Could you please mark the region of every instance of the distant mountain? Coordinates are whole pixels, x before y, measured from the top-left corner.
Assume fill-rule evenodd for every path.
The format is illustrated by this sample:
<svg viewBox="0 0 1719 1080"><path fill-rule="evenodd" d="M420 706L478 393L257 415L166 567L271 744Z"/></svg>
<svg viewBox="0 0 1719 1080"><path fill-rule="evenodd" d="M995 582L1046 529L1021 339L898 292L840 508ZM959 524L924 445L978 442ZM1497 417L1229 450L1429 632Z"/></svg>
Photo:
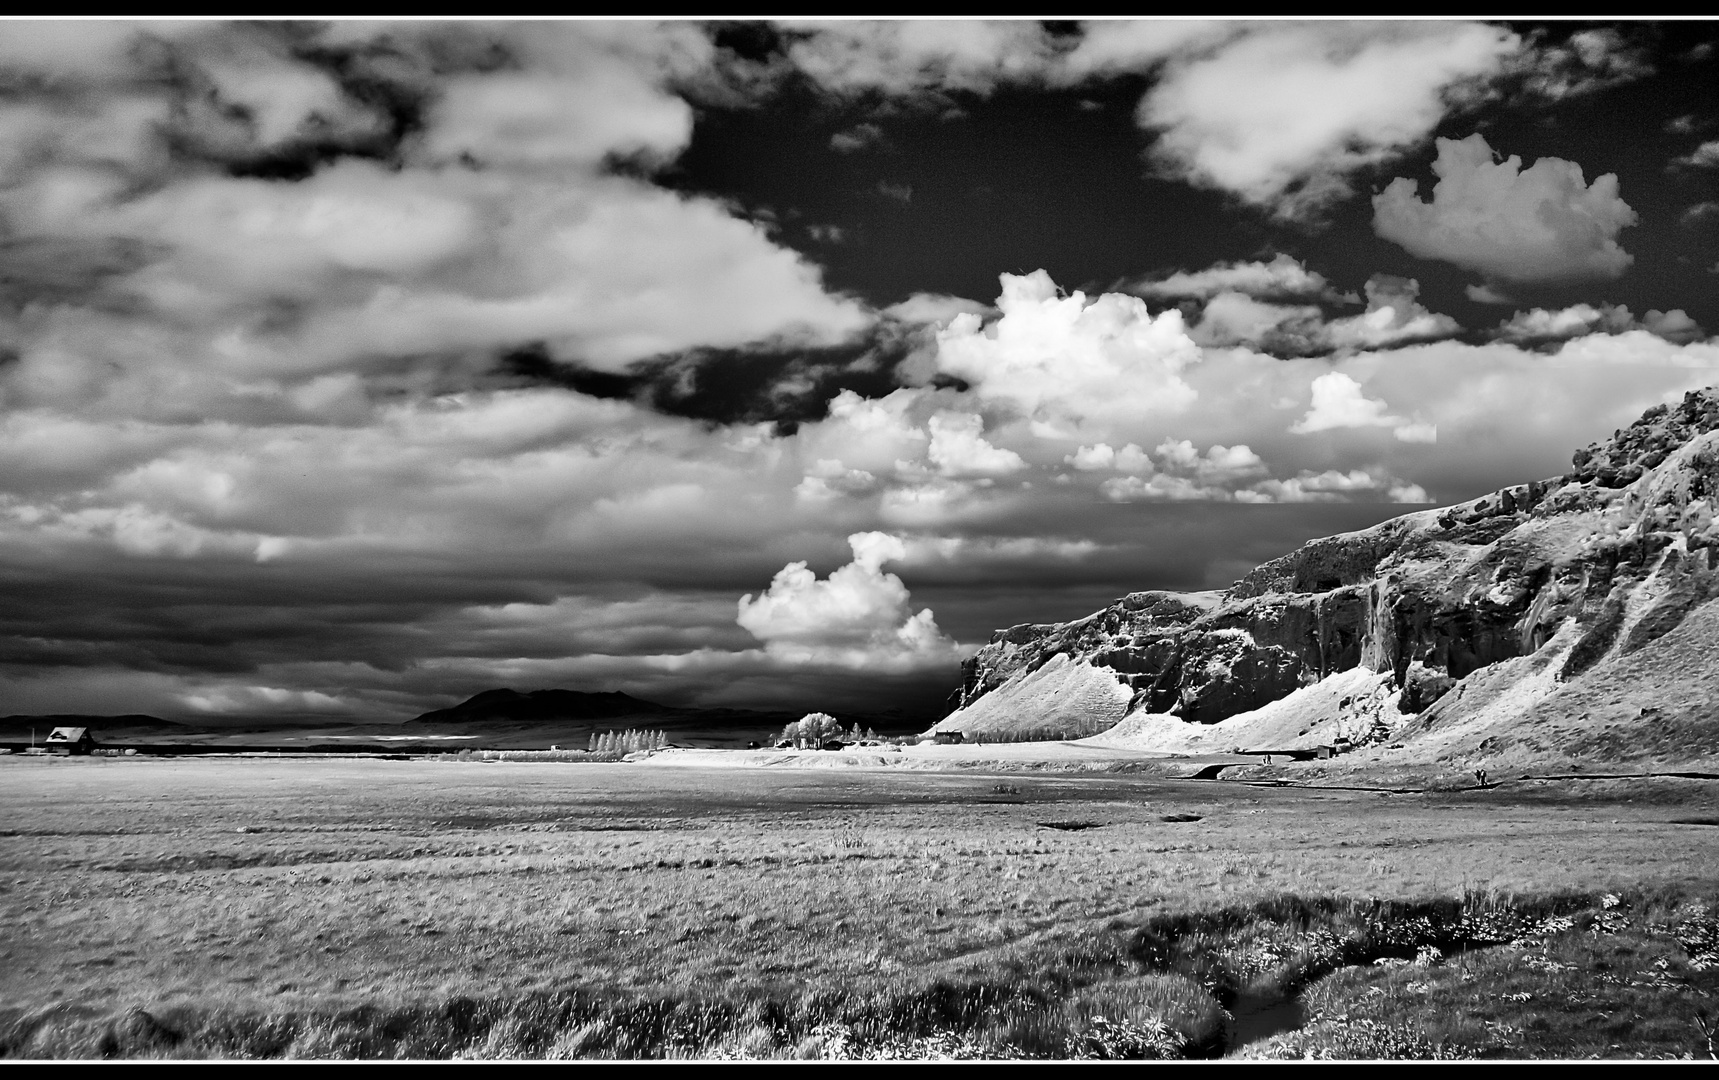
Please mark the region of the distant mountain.
<svg viewBox="0 0 1719 1080"><path fill-rule="evenodd" d="M669 717L688 712L636 698L621 692L587 692L552 689L522 693L506 688L484 691L455 706L422 714L409 722L448 723L544 722L599 720L622 717Z"/></svg>
<svg viewBox="0 0 1719 1080"><path fill-rule="evenodd" d="M95 731L118 728L182 731L187 725L144 714L104 715L58 714L37 715L17 714L0 717L0 730L10 731L35 727L45 732L55 727L86 727Z"/></svg>

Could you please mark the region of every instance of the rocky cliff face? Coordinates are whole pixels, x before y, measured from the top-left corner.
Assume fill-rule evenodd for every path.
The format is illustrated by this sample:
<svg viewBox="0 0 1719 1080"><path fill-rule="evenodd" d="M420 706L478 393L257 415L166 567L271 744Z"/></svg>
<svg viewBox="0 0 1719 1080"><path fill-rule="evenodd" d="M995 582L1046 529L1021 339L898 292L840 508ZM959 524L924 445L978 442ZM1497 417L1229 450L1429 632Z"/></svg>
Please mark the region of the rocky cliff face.
<svg viewBox="0 0 1719 1080"><path fill-rule="evenodd" d="M1719 537L1711 504L1719 495L1719 389L1690 393L1678 407L1655 407L1628 429L1576 453L1571 474L1515 486L1454 507L1405 515L1364 531L1319 539L1259 567L1222 593L1136 592L1075 623L1017 626L1000 632L968 663L950 715L939 727L996 733L1071 725L1084 734L1138 713L1168 713L1188 723L1208 725L1247 713L1339 672L1362 668L1388 675L1397 713L1419 714L1475 673L1514 658L1556 655L1558 680L1575 679L1605 658L1627 655L1676 628L1692 610L1719 594ZM1085 693L1076 715L1060 716L1041 691L1030 702L1019 693L1038 671L1056 660L1115 680L1114 694Z"/></svg>

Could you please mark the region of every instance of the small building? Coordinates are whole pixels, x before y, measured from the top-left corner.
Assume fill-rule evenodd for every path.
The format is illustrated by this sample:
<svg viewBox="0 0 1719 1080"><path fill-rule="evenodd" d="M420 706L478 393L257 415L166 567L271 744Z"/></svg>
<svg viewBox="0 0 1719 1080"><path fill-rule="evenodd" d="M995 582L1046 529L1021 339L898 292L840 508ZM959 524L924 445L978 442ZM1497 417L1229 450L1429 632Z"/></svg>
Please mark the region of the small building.
<svg viewBox="0 0 1719 1080"><path fill-rule="evenodd" d="M44 741L45 747L53 753L65 755L86 755L95 747L95 741L87 727L55 727Z"/></svg>
<svg viewBox="0 0 1719 1080"><path fill-rule="evenodd" d="M937 730L933 731L933 740L935 744L942 745L961 744L965 742L965 735L962 731Z"/></svg>

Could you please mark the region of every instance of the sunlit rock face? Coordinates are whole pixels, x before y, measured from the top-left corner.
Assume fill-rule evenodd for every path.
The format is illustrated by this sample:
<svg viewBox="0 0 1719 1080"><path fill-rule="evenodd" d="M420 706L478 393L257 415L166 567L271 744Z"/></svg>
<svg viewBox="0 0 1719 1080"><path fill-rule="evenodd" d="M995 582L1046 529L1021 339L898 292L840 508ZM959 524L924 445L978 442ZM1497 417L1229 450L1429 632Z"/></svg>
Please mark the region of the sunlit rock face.
<svg viewBox="0 0 1719 1080"><path fill-rule="evenodd" d="M1460 687L1473 674L1519 656L1555 660L1559 680L1575 679L1605 660L1629 655L1677 628L1693 610L1719 594L1719 536L1712 503L1719 500L1719 389L1690 393L1680 405L1651 409L1631 427L1575 453L1571 474L1511 487L1457 506L1405 515L1366 530L1316 540L1258 567L1223 593L1136 592L1079 621L1003 629L970 660L943 727L1005 733L1013 727L1073 727L1085 734L1137 712L1172 714L1191 724L1214 724L1265 705L1328 676L1359 667L1390 675L1399 713L1421 713ZM1066 717L1042 691L1011 709L1011 698L1043 666L1055 658L1109 675L1125 693L1086 698Z"/></svg>

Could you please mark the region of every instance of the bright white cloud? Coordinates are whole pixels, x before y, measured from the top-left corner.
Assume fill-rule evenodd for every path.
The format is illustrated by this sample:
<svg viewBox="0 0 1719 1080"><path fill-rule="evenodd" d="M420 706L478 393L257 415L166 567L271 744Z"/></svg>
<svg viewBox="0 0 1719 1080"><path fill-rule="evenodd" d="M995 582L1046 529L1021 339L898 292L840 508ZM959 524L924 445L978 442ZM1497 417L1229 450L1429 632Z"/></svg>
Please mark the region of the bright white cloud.
<svg viewBox="0 0 1719 1080"><path fill-rule="evenodd" d="M1445 115L1453 88L1497 73L1520 43L1516 35L1502 28L1472 23L1330 23L1266 24L1190 61L1172 65L1139 105L1139 124L1160 133L1151 156L1168 173L1223 190L1288 218L1307 214L1349 191L1348 174L1386 160L1423 140Z"/></svg>
<svg viewBox="0 0 1719 1080"><path fill-rule="evenodd" d="M1364 469L1354 469L1349 471L1327 470L1319 473L1307 472L1286 480L1267 480L1253 486L1251 492L1257 500L1288 503L1343 501L1359 494L1383 495L1387 501L1401 503L1424 503L1430 501L1424 489L1417 485L1401 483L1387 475Z"/></svg>
<svg viewBox="0 0 1719 1080"><path fill-rule="evenodd" d="M388 119L374 106L348 98L326 70L295 58L284 35L267 26L200 24L170 34L139 26L116 38L84 28L107 68L91 83L88 65L44 45L44 64L65 66L78 92L16 93L0 111L0 211L62 244L121 245L141 266L112 280L124 303L59 310L9 344L25 359L12 385L25 401L158 401L213 417L252 409L258 380L397 370L404 364L486 368L497 353L541 342L554 357L613 371L660 354L765 341L833 344L873 324L875 316L854 300L826 292L819 269L716 200L676 195L637 178L604 174L604 162L616 154L657 165L680 153L691 134L691 107L670 87L708 70L715 49L694 24L334 24L318 29L327 47L352 48L359 74L427 100L422 134L402 144L397 168L346 158L293 182L225 177L199 163L175 164L176 151L244 163L306 137L339 147L380 138ZM148 54L184 72L184 91L160 82ZM54 33L7 27L0 50Z"/></svg>
<svg viewBox="0 0 1719 1080"><path fill-rule="evenodd" d="M942 412L931 417L929 423L930 441L926 455L942 475L952 477L996 477L1009 475L1025 469L1027 465L1020 455L1011 450L995 447L983 437L983 419L978 414Z"/></svg>
<svg viewBox="0 0 1719 1080"><path fill-rule="evenodd" d="M1103 442L1090 446L1081 446L1062 460L1081 471L1114 470L1118 472L1136 474L1148 474L1155 470L1150 457L1138 444L1128 443L1118 450Z"/></svg>
<svg viewBox="0 0 1719 1080"><path fill-rule="evenodd" d="M818 23L788 21L781 24L798 37L788 49L790 63L828 93L846 97L874 91L902 98L931 91L955 90L988 93L1001 83L1041 77L1053 52L1049 38L1037 22L1002 22L913 20Z"/></svg>
<svg viewBox="0 0 1719 1080"><path fill-rule="evenodd" d="M1582 303L1555 310L1538 308L1516 312L1511 318L1500 323L1493 335L1499 340L1528 344L1562 341L1594 333L1618 334L1642 328L1667 340L1680 343L1697 340L1704 336L1702 329L1681 309L1666 311L1650 310L1638 321L1626 306L1601 303L1597 306Z"/></svg>
<svg viewBox="0 0 1719 1080"><path fill-rule="evenodd" d="M1280 253L1269 262L1255 261L1220 263L1201 271L1175 273L1161 279L1139 281L1130 290L1149 297L1210 299L1221 293L1238 293L1253 297L1318 297L1334 300L1342 299L1321 274L1307 269L1301 261Z"/></svg>
<svg viewBox="0 0 1719 1080"><path fill-rule="evenodd" d="M1097 77L1148 72L1170 60L1203 50L1246 32L1246 27L1232 22L1177 19L1143 20L1100 20L1086 23L1077 44L1060 58L1050 77L1058 83L1075 84Z"/></svg>
<svg viewBox="0 0 1719 1080"><path fill-rule="evenodd" d="M1387 403L1366 397L1360 384L1349 375L1334 371L1315 378L1311 385L1312 404L1308 412L1288 429L1291 433L1303 435L1340 428L1385 427L1392 428L1398 439L1408 442L1434 442L1436 432L1432 426L1389 414Z"/></svg>
<svg viewBox="0 0 1719 1080"><path fill-rule="evenodd" d="M979 400L1008 405L1046 430L1078 430L1084 424L1107 421L1123 414L1172 414L1186 408L1196 396L1181 376L1184 369L1199 359L1199 349L1186 334L1180 312L1168 311L1154 318L1140 298L1110 293L1090 301L1080 291L1062 297L1048 274L1041 270L1025 276L1001 275L1000 318L986 326L974 315L959 315L938 336L937 369L968 381Z"/></svg>
<svg viewBox="0 0 1719 1080"><path fill-rule="evenodd" d="M766 650L788 662L800 664L832 664L854 667L877 665L890 670L948 664L959 657L960 647L938 629L930 608L912 613L909 592L899 577L881 569L886 562L905 558L908 551L901 537L876 531L848 536L854 559L820 581L804 562L791 562L776 574L768 590L754 598L750 593L739 600L737 622L765 644Z"/></svg>
<svg viewBox="0 0 1719 1080"><path fill-rule="evenodd" d="M1637 222L1637 215L1619 195L1617 175L1605 174L1586 185L1580 165L1559 158L1543 158L1524 171L1517 155L1498 163L1484 136L1476 134L1462 140L1439 139L1432 201L1421 202L1415 180L1399 177L1373 198L1375 232L1419 257L1448 262L1481 273L1489 279L1511 284L1620 276L1634 260L1615 240L1620 230Z"/></svg>

